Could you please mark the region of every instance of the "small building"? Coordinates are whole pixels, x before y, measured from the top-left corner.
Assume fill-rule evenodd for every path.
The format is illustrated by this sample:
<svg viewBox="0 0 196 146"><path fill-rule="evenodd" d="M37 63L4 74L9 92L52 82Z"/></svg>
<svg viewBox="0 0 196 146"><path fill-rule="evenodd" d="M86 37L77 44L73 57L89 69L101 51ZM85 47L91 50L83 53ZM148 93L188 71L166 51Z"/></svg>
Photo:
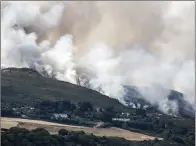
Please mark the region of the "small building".
<svg viewBox="0 0 196 146"><path fill-rule="evenodd" d="M128 118L112 118L112 121L116 121L127 122L131 120Z"/></svg>
<svg viewBox="0 0 196 146"><path fill-rule="evenodd" d="M68 115L63 113L59 113L61 114L54 113L51 117L52 120L61 120L68 119Z"/></svg>

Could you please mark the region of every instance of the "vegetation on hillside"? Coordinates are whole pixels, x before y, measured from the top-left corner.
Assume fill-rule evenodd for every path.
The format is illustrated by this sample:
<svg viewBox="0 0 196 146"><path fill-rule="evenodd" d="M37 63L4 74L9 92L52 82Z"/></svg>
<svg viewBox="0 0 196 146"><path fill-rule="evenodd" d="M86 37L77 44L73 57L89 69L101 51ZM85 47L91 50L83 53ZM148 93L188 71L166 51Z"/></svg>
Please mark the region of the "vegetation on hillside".
<svg viewBox="0 0 196 146"><path fill-rule="evenodd" d="M107 127L113 126L125 129L132 131L144 133L159 136L164 138L164 141L168 141L180 144L189 145L194 145L195 141L195 136L194 132L195 127L194 124L194 120L190 119L179 118L161 114L153 113L155 114L148 114L145 110L141 109L136 109L135 113L125 113L118 111L115 107L105 108L100 108L94 105L89 102L79 102L78 104L74 104L69 101L43 101L37 103L35 107L26 107L5 109L5 105L3 105L2 112L2 116L11 117L18 117L34 119L39 119L61 123L67 124L89 126L93 127L101 121L102 123L99 127ZM112 120L114 119L120 119L118 120Z"/></svg>
<svg viewBox="0 0 196 146"><path fill-rule="evenodd" d="M85 143L76 140L79 136L77 135L75 140L71 139L68 143L71 141L71 145L76 145L75 142L79 145L83 145L87 146L95 141L94 145L126 145L149 146L147 145L156 146L182 146L193 146L195 143L195 120L187 118L175 117L162 114L155 112L149 112L143 109L135 109L126 107L116 100L89 89L68 83L55 80L50 78L46 78L31 69L7 69L2 71L1 86L2 88L1 115L8 117L18 117L34 119L40 119L50 121L54 121L62 123L89 126L95 126L99 121L103 122L102 127L110 126L114 126L133 131L141 132L163 137L165 141L158 141L132 142L128 142L122 139L110 138L105 138L106 143L101 143L102 138L97 138L87 135L83 136L89 140ZM7 134L4 138L4 144L11 145L17 141L17 136L20 141L30 141L29 145L32 145L34 141L40 141L38 140L28 140L24 133L17 135L13 138L13 134L9 129ZM56 143L64 144L61 135L56 136L48 135L52 140L50 141L51 145L59 145ZM53 143L54 137L57 138L55 143ZM28 134L32 134L31 132L27 132Z"/></svg>
<svg viewBox="0 0 196 146"><path fill-rule="evenodd" d="M51 78L47 78L42 76L35 71L31 69L21 68L23 69L12 68L8 68L10 69L5 69L1 71L1 94L2 102L6 103L12 103L20 105L34 106L38 101L49 100L68 100L75 103L86 101L87 101L102 108L106 108L109 107L114 106L119 110L123 111L132 110L124 106L117 100L101 94L99 92L66 82L56 80Z"/></svg>

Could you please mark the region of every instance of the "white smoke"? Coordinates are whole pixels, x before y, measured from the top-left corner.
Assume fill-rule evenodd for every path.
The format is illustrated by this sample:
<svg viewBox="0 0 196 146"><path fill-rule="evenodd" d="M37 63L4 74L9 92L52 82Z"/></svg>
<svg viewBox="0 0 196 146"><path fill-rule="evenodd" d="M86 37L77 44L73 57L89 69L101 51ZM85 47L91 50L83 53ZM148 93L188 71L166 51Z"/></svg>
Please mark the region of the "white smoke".
<svg viewBox="0 0 196 146"><path fill-rule="evenodd" d="M42 58L44 61L44 65L51 65L51 69L54 69L56 73L56 78L59 80L63 80L68 81L72 83L76 84L76 73L74 69L73 56L72 48L73 50L72 41L72 36L68 35L61 37L56 43L54 47L43 53L42 54Z"/></svg>
<svg viewBox="0 0 196 146"><path fill-rule="evenodd" d="M85 73L89 80L89 87L98 91L111 97L118 99L123 103L124 90L122 85L131 85L152 87L151 91L140 87L140 92L151 103L158 103L161 110L167 113L172 109L176 114L177 107L176 103L170 103L165 99L169 92L167 89L173 89L181 92L185 94L185 100L192 104L194 103L194 80L195 82L194 69L195 26L194 15L195 7L193 2L131 2L53 2L9 2L1 2L1 63L2 67L34 67L39 71L42 67L49 75L53 75L59 80L67 81L76 84L78 75Z"/></svg>
<svg viewBox="0 0 196 146"><path fill-rule="evenodd" d="M113 54L112 50L107 47L107 46L103 44L100 44L96 46L91 48L88 53L86 53L85 57L84 55L80 62L83 66L85 69L92 70L93 73L94 71L95 77L91 77L89 84L91 85L93 89L97 90L111 97L112 97L119 99L121 101L123 101L122 97L124 96L124 92L123 88L124 78L122 75L117 73L117 71L119 64L120 63L118 58L113 58ZM100 88L101 90L101 91L99 90Z"/></svg>

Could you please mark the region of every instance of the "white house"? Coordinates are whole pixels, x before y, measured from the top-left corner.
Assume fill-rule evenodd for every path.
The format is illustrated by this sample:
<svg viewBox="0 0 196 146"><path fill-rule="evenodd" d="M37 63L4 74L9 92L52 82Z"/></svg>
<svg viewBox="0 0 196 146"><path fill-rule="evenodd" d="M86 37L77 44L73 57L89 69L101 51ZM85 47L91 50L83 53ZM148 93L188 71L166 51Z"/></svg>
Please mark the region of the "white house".
<svg viewBox="0 0 196 146"><path fill-rule="evenodd" d="M51 116L51 119L60 120L69 118L68 117L68 115L63 113L59 114L55 113Z"/></svg>
<svg viewBox="0 0 196 146"><path fill-rule="evenodd" d="M128 118L112 118L112 121L118 121L127 122L131 120Z"/></svg>

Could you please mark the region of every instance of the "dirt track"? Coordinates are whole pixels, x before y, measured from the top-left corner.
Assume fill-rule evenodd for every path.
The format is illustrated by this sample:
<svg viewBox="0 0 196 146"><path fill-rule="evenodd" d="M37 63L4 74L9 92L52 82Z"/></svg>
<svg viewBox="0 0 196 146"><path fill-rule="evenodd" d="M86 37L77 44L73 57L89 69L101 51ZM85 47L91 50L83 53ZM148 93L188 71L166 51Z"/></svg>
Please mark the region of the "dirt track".
<svg viewBox="0 0 196 146"><path fill-rule="evenodd" d="M94 128L81 126L77 126L61 124L56 123L48 122L38 120L34 120L15 118L9 118L1 117L1 128L8 128L16 126L23 128L32 129L39 127L45 128L47 130L51 133L57 133L59 129L63 128L72 131L80 131L82 130L87 133L92 133L97 136L111 136L122 137L128 140L134 140L139 141L152 139L156 138L154 137L143 134L134 132L130 132L130 131L118 128L113 127L109 128ZM160 140L162 139L160 138L159 138Z"/></svg>

